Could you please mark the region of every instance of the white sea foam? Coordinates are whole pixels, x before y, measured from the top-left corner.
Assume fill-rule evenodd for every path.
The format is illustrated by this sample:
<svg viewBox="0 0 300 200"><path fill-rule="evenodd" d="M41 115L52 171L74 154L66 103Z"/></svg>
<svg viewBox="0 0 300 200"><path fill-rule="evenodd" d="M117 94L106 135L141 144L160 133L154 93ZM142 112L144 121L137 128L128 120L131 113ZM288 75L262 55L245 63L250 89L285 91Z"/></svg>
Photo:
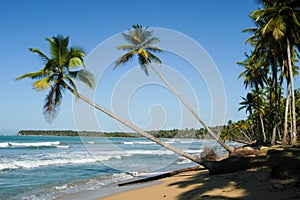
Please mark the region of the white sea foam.
<svg viewBox="0 0 300 200"><path fill-rule="evenodd" d="M155 142L147 141L135 141L131 142L125 142L122 144L155 144Z"/></svg>
<svg viewBox="0 0 300 200"><path fill-rule="evenodd" d="M192 161L187 159L184 159L175 163L179 165L192 163Z"/></svg>
<svg viewBox="0 0 300 200"><path fill-rule="evenodd" d="M57 190L62 190L68 188L68 185L67 184L60 186L56 186L54 187L56 191Z"/></svg>
<svg viewBox="0 0 300 200"><path fill-rule="evenodd" d="M61 143L58 141L54 141L56 142L39 142L27 143L23 143L9 142L8 144L9 146L18 147L46 147L57 146Z"/></svg>
<svg viewBox="0 0 300 200"><path fill-rule="evenodd" d="M35 168L43 166L57 165L70 164L77 164L92 163L98 161L94 158L81 158L69 159L65 158L67 159L62 159L44 160L29 160L13 161L4 163L0 163L0 170L11 169L25 168L26 169Z"/></svg>
<svg viewBox="0 0 300 200"><path fill-rule="evenodd" d="M134 144L134 142L124 142L124 144Z"/></svg>
<svg viewBox="0 0 300 200"><path fill-rule="evenodd" d="M67 149L71 147L66 145L64 145L66 146L60 145L55 146L58 148Z"/></svg>
<svg viewBox="0 0 300 200"><path fill-rule="evenodd" d="M188 150L185 152L193 154L194 153L201 153L203 151L201 150Z"/></svg>
<svg viewBox="0 0 300 200"><path fill-rule="evenodd" d="M192 141L180 141L180 143L185 144L190 144L194 142Z"/></svg>
<svg viewBox="0 0 300 200"><path fill-rule="evenodd" d="M176 142L168 141L164 142L170 144L172 144Z"/></svg>
<svg viewBox="0 0 300 200"><path fill-rule="evenodd" d="M6 143L0 143L0 148L4 148L9 147L9 143L5 142Z"/></svg>

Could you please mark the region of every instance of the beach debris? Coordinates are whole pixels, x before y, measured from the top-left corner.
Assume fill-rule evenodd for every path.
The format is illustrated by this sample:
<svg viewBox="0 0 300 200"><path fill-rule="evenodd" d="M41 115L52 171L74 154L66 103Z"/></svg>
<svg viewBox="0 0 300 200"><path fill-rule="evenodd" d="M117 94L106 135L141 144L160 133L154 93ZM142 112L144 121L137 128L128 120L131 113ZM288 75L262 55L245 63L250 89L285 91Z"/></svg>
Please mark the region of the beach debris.
<svg viewBox="0 0 300 200"><path fill-rule="evenodd" d="M217 159L217 157L215 151L211 148L207 147L206 146L202 152L201 152L200 156L203 160L212 161L216 161Z"/></svg>
<svg viewBox="0 0 300 200"><path fill-rule="evenodd" d="M260 151L256 149L248 146L244 146L246 147L242 147L235 149L235 151L234 152L230 154L230 156L243 157L254 157L258 156L259 152Z"/></svg>

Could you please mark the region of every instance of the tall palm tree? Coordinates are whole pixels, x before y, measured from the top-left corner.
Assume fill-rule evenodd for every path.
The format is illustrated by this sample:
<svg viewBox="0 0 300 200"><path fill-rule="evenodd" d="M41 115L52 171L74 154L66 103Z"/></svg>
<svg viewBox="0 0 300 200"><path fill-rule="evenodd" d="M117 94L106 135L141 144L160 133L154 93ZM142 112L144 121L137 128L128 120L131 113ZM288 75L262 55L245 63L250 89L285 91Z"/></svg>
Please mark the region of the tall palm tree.
<svg viewBox="0 0 300 200"><path fill-rule="evenodd" d="M83 49L72 47L68 49L69 37L59 36L45 39L50 43L50 51L51 57L49 57L40 50L32 48L28 50L39 55L45 66L40 70L36 72L28 73L15 79L20 80L25 78L29 78L36 80L33 84L33 88L38 91L42 91L49 90L49 91L46 97L44 108L44 113L48 122L51 122L55 117L57 113L57 108L60 104L62 99L64 90L67 90L78 98L128 127L160 145L188 159L200 164L209 169L212 164L209 162L181 150L156 138L152 135L146 132L129 122L117 116L110 111L86 98L78 93L74 79L76 79L84 83L90 88L94 88L94 79L92 74L83 68L85 67L83 59L85 56Z"/></svg>
<svg viewBox="0 0 300 200"><path fill-rule="evenodd" d="M291 87L292 109L292 119L293 125L292 135L293 137L292 142L293 146L297 144L297 133L296 112L295 108L294 79L293 68L294 64L291 58L291 52L296 45L299 50L300 45L299 41L300 37L299 31L300 25L299 21L300 19L300 14L299 7L300 9L299 1L295 0L284 0L286 1L278 0L261 0L261 1L265 9L260 9L255 11L251 13L251 17L257 21L263 21L264 23L260 28L261 34L265 35L266 34L271 33L273 37L277 42L286 44L285 50L286 52L288 63L288 68Z"/></svg>
<svg viewBox="0 0 300 200"><path fill-rule="evenodd" d="M156 68L153 64L161 65L161 60L153 53L161 53L162 51L161 49L152 45L159 42L159 40L157 37L153 37L153 31L148 29L148 27L144 27L141 25L133 25L133 29L129 30L127 35L127 33L121 33L125 39L129 44L123 45L118 46L118 49L128 51L124 55L117 59L115 63L115 68L119 67L121 63L124 64L134 57L136 55L138 59L139 64L141 68L147 75L149 74L148 69L148 65L159 77L177 97L203 126L214 139L224 148L231 153L234 151L234 148L227 145L214 133L198 115L179 94L169 82L164 77Z"/></svg>
<svg viewBox="0 0 300 200"><path fill-rule="evenodd" d="M251 107L251 109L256 109L258 113L258 121L260 121L260 125L259 128L263 136L263 142L266 142L267 138L266 137L264 125L263 114L261 98L261 88L263 88L267 78L267 73L268 69L263 61L263 60L257 58L256 54L254 54L253 51L251 56L247 55L249 54L244 55L248 58L246 60L242 62L238 62L237 64L245 68L245 70L240 74L238 78L244 77L244 82L245 88L254 88L253 95L252 93L248 93L245 99L244 97L244 102L239 103L244 106L240 107L239 110L246 108L246 112L249 111L253 111L251 110L247 110L250 108L246 106L252 106ZM248 102L245 100L250 100L253 102ZM250 117L252 114L252 112L250 112ZM251 104L249 105L249 103L253 103Z"/></svg>

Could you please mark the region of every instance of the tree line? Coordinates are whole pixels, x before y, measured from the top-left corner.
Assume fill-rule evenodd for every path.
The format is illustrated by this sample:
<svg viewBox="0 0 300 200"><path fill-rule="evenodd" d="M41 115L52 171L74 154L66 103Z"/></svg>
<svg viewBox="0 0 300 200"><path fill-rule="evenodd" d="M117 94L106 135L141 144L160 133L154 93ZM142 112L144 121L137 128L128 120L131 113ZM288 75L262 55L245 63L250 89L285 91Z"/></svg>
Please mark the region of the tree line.
<svg viewBox="0 0 300 200"><path fill-rule="evenodd" d="M106 132L88 131L84 131L64 130L20 130L19 132L18 130L18 135L25 136L75 136L75 137L79 136L90 137L111 137L136 138L141 137L143 136L138 133L124 132ZM149 131L147 132L157 138L170 138L193 139L212 139L204 128L200 128L202 129L188 129L180 130L176 129L166 130L157 130ZM220 129L219 125L218 127L210 127L213 131L217 132L217 130L221 130ZM240 138L241 140L244 138Z"/></svg>
<svg viewBox="0 0 300 200"><path fill-rule="evenodd" d="M284 145L298 145L299 119L299 89L295 88L294 83L295 76L298 75L299 68L296 64L298 63L300 42L300 22L300 6L299 1L293 0L263 0L258 2L263 7L250 13L250 17L256 26L243 31L252 35L246 42L252 46L252 51L249 53L245 53L245 60L237 63L245 70L239 76L243 81L245 88L249 91L240 104L239 110L245 110L248 115L246 122L242 127L246 126L248 131L259 144L271 145L275 145L278 141ZM247 129L243 129L243 132Z"/></svg>

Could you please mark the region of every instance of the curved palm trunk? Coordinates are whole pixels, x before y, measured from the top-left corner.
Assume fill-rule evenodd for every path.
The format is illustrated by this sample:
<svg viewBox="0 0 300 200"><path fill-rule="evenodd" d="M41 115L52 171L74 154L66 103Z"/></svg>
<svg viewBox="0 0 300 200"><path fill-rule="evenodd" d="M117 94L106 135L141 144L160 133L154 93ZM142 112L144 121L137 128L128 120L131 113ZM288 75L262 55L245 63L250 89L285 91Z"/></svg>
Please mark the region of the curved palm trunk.
<svg viewBox="0 0 300 200"><path fill-rule="evenodd" d="M70 87L66 84L63 85L73 94L80 99L85 102L109 116L115 119L143 136L156 143L168 149L173 152L186 158L194 162L204 166L204 167L208 169L213 165L209 162L204 160L199 157L190 154L179 149L175 147L156 138L152 135L139 128L133 124L119 117L103 107L97 104L83 96L77 93Z"/></svg>
<svg viewBox="0 0 300 200"><path fill-rule="evenodd" d="M282 142L283 145L287 145L287 141L288 129L288 114L290 103L290 83L288 83L288 87L286 97L285 113L284 124L284 132Z"/></svg>
<svg viewBox="0 0 300 200"><path fill-rule="evenodd" d="M290 78L291 89L292 107L292 120L293 124L292 133L292 139L291 143L292 145L296 145L298 144L297 139L297 128L296 115L295 102L294 85L294 81L293 70L291 60L291 56L290 43L288 37L287 39L287 48L288 62L288 66Z"/></svg>
<svg viewBox="0 0 300 200"><path fill-rule="evenodd" d="M153 63L148 62L148 63L151 68L159 77L169 88L179 99L193 115L203 126L214 139L224 148L229 152L232 153L234 150L234 148L227 145L218 137L215 134L205 123L191 107L185 101L172 86L160 73L152 64Z"/></svg>

